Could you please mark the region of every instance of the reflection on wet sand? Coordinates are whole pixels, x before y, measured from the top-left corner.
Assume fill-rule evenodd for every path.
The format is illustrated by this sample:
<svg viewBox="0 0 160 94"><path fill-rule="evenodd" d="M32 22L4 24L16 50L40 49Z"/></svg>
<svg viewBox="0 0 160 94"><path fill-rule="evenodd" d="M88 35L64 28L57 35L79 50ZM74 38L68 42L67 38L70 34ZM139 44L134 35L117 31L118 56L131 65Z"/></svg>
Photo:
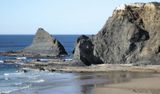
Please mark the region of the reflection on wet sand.
<svg viewBox="0 0 160 94"><path fill-rule="evenodd" d="M124 82L129 81L134 78L144 78L151 77L152 75L152 73L142 73L124 72L111 72L107 73L64 73L60 75L65 75L62 77L66 77L67 75L67 78L65 79L60 78L56 79L54 77L50 77L53 78L47 82L46 80L44 83L43 83L35 85L31 85L33 86L29 88L24 90L19 91L15 93L16 92L10 93L13 94L66 94L97 94L99 93L95 93L95 88L104 87L107 85L113 84L120 83Z"/></svg>
<svg viewBox="0 0 160 94"><path fill-rule="evenodd" d="M151 77L152 75L152 73L142 73L126 72L111 72L107 73L98 73L82 74L84 73L80 74L81 76L80 75L78 79L77 77L77 81L76 83L78 87L79 85L81 89L81 93L79 94L94 94L96 93L92 90L97 87L102 87L109 84L113 84L120 83L124 82L129 81L132 79L137 78L142 78Z"/></svg>

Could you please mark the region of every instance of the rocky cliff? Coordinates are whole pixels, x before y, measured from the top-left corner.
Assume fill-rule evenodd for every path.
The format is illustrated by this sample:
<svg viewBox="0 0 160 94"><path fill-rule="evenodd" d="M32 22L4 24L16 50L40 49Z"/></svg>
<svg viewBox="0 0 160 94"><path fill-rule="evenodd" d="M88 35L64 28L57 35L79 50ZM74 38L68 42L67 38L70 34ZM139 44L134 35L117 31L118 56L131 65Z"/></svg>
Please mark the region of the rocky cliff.
<svg viewBox="0 0 160 94"><path fill-rule="evenodd" d="M111 16L103 27L98 33L98 34L94 36L91 40L92 40L93 50L93 58L96 57L100 58L103 62L104 63L122 63L149 64L160 64L160 3L154 2L150 2L152 3L137 3L119 6L113 11L113 15ZM77 53L75 52L74 56L77 57ZM85 58L88 59L87 55ZM86 44L82 44L83 46Z"/></svg>
<svg viewBox="0 0 160 94"><path fill-rule="evenodd" d="M62 44L57 40L54 38L47 32L42 28L39 28L37 31L37 32L33 40L32 44L24 49L23 52L31 54L34 56L48 56L46 57L55 56L66 55L67 53L64 48Z"/></svg>

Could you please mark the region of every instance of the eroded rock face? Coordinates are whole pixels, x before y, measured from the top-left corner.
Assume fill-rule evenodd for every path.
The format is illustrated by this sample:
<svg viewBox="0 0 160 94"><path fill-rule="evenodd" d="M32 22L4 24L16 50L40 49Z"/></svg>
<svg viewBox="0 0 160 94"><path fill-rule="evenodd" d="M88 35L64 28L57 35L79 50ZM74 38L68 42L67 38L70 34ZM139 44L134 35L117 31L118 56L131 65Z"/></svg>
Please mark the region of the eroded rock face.
<svg viewBox="0 0 160 94"><path fill-rule="evenodd" d="M62 44L57 40L54 38L52 38L52 36L42 28L39 28L37 31L37 32L33 40L32 44L28 47L26 47L23 51L23 52L31 54L35 56L46 56L50 57L55 56L66 55L67 53L64 48Z"/></svg>
<svg viewBox="0 0 160 94"><path fill-rule="evenodd" d="M102 63L135 63L139 64L143 63L152 64L160 64L160 13L160 3L153 2L151 3L138 3L127 5L123 5L115 9L112 16L110 17L104 26L98 33L98 34L94 36L92 40L92 44L94 45L93 55L99 58L104 62Z"/></svg>
<svg viewBox="0 0 160 94"><path fill-rule="evenodd" d="M93 46L91 39L87 36L84 35L80 36L77 40L76 47L74 53L74 60L79 63L84 63L86 65L97 64L99 64L104 63L99 59L101 58L97 58L99 57L94 56L93 52L94 50L94 44Z"/></svg>

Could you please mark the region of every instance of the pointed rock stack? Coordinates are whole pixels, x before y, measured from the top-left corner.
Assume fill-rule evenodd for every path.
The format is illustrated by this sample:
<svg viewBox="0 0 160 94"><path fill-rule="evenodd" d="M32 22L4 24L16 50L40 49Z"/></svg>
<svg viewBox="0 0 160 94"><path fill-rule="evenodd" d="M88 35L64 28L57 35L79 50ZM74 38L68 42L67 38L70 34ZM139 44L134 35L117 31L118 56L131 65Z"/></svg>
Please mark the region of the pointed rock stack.
<svg viewBox="0 0 160 94"><path fill-rule="evenodd" d="M32 44L24 49L23 52L30 54L34 55L32 56L48 57L54 57L62 55L66 55L67 53L64 48L62 44L57 40L54 38L47 32L42 28L39 28L37 31L37 32L33 40Z"/></svg>

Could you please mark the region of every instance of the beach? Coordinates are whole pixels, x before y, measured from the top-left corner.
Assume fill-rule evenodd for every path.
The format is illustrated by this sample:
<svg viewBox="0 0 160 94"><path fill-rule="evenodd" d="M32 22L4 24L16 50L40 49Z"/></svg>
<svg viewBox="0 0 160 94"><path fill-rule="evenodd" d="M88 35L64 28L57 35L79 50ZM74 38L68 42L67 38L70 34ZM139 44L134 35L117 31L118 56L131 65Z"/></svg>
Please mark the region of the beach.
<svg viewBox="0 0 160 94"><path fill-rule="evenodd" d="M56 74L59 76L54 75L46 77L49 78L53 78L49 80L44 80L44 82L33 84L29 87L24 89L18 90L14 92L8 93L11 94L66 94L64 93L71 94L158 94L159 90L160 82L159 84L160 76L159 74L147 73L127 72L110 72L108 73L64 73ZM58 80L57 78L58 76ZM138 83L138 87L137 85Z"/></svg>
<svg viewBox="0 0 160 94"><path fill-rule="evenodd" d="M94 89L95 93L96 94L160 94L160 75L156 75L155 77L148 78L144 78L134 79L128 82L121 83L117 84L106 85L102 87L97 87Z"/></svg>
<svg viewBox="0 0 160 94"><path fill-rule="evenodd" d="M96 0L77 0L24 0L1 0L0 3L1 14L0 19L1 19L0 32L0 94L160 94L160 18L160 2L156 1L138 0L119 0L117 1L113 0L109 1L105 0L100 1Z"/></svg>

